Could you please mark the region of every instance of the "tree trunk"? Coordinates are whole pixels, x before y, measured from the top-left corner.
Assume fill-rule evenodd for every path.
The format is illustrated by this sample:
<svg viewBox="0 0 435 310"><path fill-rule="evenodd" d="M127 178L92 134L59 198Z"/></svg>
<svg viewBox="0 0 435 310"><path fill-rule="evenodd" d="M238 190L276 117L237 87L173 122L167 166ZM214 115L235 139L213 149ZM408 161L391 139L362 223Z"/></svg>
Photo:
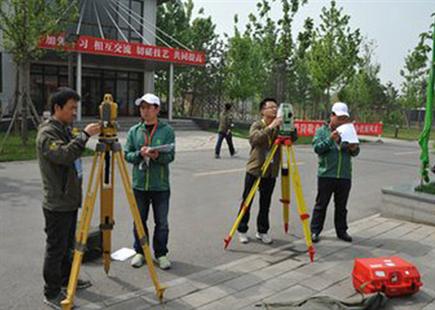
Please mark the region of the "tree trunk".
<svg viewBox="0 0 435 310"><path fill-rule="evenodd" d="M26 62L18 65L20 78L20 85L19 83L20 90L19 103L21 100L21 134L23 145L27 145L28 135L27 117L29 108L28 107L28 99L30 92L30 63Z"/></svg>
<svg viewBox="0 0 435 310"><path fill-rule="evenodd" d="M406 110L403 111L404 118L406 125L406 126L409 130L410 126L410 122L408 117L408 113L407 115Z"/></svg>
<svg viewBox="0 0 435 310"><path fill-rule="evenodd" d="M311 105L312 107L311 112L310 119L314 120L317 119L317 108L319 100L318 96L315 96L315 99L314 97Z"/></svg>
<svg viewBox="0 0 435 310"><path fill-rule="evenodd" d="M274 67L274 75L273 79L275 84L275 92L274 96L278 103L278 105L286 101L286 88L288 81L288 77L286 65L285 63L277 63Z"/></svg>
<svg viewBox="0 0 435 310"><path fill-rule="evenodd" d="M196 106L195 108L195 97L192 93L192 96L190 108L189 115L190 117L194 116Z"/></svg>
<svg viewBox="0 0 435 310"><path fill-rule="evenodd" d="M326 102L325 111L328 112L329 112L329 107L331 103L330 88L330 86L328 86L327 89L326 98Z"/></svg>
<svg viewBox="0 0 435 310"><path fill-rule="evenodd" d="M18 66L16 66L15 83L15 89L14 93L12 110L12 114L14 114L15 110L20 108L18 104L19 104L20 88L19 89L20 81L19 76L20 76L18 68ZM18 136L20 133L20 124L17 117L16 120L13 125L14 129L14 134Z"/></svg>

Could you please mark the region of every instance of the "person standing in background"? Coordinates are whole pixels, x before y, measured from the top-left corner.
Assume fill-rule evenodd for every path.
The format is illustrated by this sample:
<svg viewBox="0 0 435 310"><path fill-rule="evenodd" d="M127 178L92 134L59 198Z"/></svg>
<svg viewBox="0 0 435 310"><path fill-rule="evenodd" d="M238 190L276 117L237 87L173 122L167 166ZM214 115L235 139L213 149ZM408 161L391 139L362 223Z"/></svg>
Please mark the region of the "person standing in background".
<svg viewBox="0 0 435 310"><path fill-rule="evenodd" d="M218 132L218 138L215 149L215 158L217 159L221 158L220 153L222 145L223 140L226 140L229 148L230 156L234 156L236 153L233 143L231 129L234 127L232 114L231 110L232 106L230 103L225 104L225 109L220 115L219 125Z"/></svg>

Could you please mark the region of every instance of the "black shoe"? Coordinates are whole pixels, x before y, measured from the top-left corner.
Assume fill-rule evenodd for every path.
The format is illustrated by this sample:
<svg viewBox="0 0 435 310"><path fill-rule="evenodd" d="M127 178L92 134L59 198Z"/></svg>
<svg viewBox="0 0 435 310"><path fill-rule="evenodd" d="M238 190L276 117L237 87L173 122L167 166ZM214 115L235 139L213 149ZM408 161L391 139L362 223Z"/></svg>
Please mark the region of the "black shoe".
<svg viewBox="0 0 435 310"><path fill-rule="evenodd" d="M342 240L346 242L352 242L353 239L352 238L346 231L345 233L339 234L337 235L338 239Z"/></svg>
<svg viewBox="0 0 435 310"><path fill-rule="evenodd" d="M312 242L314 243L318 243L320 240L320 235L317 233L313 233L312 236Z"/></svg>
<svg viewBox="0 0 435 310"><path fill-rule="evenodd" d="M61 291L57 296L53 297L49 297L45 296L43 302L51 308L61 310L62 308L61 303L66 297Z"/></svg>
<svg viewBox="0 0 435 310"><path fill-rule="evenodd" d="M78 290L85 289L92 286L92 284L91 282L86 280L78 279L76 289ZM63 289L66 289L68 285L68 281L66 284L65 282L62 286Z"/></svg>
<svg viewBox="0 0 435 310"><path fill-rule="evenodd" d="M218 156L216 153L215 158L216 159L220 159L221 158L219 154Z"/></svg>

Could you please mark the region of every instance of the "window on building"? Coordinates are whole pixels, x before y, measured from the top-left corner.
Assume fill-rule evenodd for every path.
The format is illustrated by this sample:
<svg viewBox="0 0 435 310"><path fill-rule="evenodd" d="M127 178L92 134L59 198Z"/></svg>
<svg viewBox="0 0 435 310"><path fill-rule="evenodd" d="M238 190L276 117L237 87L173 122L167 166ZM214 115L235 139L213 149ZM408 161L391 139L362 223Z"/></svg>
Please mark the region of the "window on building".
<svg viewBox="0 0 435 310"><path fill-rule="evenodd" d="M93 5L95 4L102 27L105 38L115 40L123 40L123 38L107 13L108 11L117 24L119 28L130 42L142 42L142 40L137 33L142 34L142 22L140 17L143 17L143 11L144 5L143 1L135 0L118 0L116 7L108 4L107 0L96 0L92 6L88 4L82 23L80 34L101 37L95 12ZM127 10L129 14L126 13Z"/></svg>
<svg viewBox="0 0 435 310"><path fill-rule="evenodd" d="M137 111L133 101L140 96L143 89L143 73L139 72L133 72L118 70L93 69L84 67L82 81L82 110L84 115L95 116L98 112L98 107L105 93L110 92L119 106L119 115L137 115ZM31 97L39 113L50 108L49 102L51 93L61 86L66 86L68 81L67 72L67 66L58 66L42 64L32 64L31 69Z"/></svg>

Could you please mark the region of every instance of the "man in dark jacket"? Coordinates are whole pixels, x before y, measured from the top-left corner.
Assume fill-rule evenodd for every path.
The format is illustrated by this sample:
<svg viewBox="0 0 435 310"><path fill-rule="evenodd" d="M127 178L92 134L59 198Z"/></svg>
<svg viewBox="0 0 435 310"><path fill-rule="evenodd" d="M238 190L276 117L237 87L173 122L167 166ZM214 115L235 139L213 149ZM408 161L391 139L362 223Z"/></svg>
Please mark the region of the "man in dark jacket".
<svg viewBox="0 0 435 310"><path fill-rule="evenodd" d="M351 171L352 173L351 158L359 155L359 148L358 144L350 144L341 141L341 137L337 129L339 126L350 122L348 108L345 103L338 102L333 105L330 118L330 123L323 126L318 129L312 143L316 154L318 154L319 161L318 170L318 190L311 223L312 239L314 243L320 241L320 234L323 228L327 207L332 195L334 195L335 209L334 220L337 237L342 240L348 242L352 242L352 238L347 232L347 202L351 187Z"/></svg>
<svg viewBox="0 0 435 310"><path fill-rule="evenodd" d="M232 138L232 134L231 130L234 125L231 111L232 105L228 103L225 106L225 110L220 115L219 125L218 132L218 139L215 148L215 158L218 159L220 158L220 154L222 143L224 139L226 140L229 148L230 156L234 156L236 152L234 146Z"/></svg>
<svg viewBox="0 0 435 310"><path fill-rule="evenodd" d="M36 140L37 156L41 173L44 194L43 207L43 212L45 220L46 246L43 273L45 282L44 291L44 302L53 308L60 309L60 303L64 298L60 287L67 286L71 268L74 239L76 229L77 211L81 206L82 194L82 174L80 157L90 136L98 134L101 127L96 123L87 125L85 129L73 139L70 126L76 117L77 102L81 99L74 90L67 88L61 88L51 96L51 117L40 125ZM90 282L80 280L76 288L82 288L90 286Z"/></svg>
<svg viewBox="0 0 435 310"><path fill-rule="evenodd" d="M262 119L253 123L250 129L249 138L251 149L248 162L246 166L246 170L245 183L243 195L243 200L245 200L256 180L261 174L261 169L272 146L279 133L279 127L282 122L281 118L276 116L278 107L276 100L272 98L265 98L260 104L260 110ZM272 239L268 233L269 227L269 211L273 192L279 171L280 161L280 150L278 149L266 173L261 179L259 188L260 194L260 206L257 221L257 229L256 238L267 244L272 243ZM250 207L242 219L239 225L238 230L239 241L242 243L248 243L249 239L247 235L250 212Z"/></svg>

